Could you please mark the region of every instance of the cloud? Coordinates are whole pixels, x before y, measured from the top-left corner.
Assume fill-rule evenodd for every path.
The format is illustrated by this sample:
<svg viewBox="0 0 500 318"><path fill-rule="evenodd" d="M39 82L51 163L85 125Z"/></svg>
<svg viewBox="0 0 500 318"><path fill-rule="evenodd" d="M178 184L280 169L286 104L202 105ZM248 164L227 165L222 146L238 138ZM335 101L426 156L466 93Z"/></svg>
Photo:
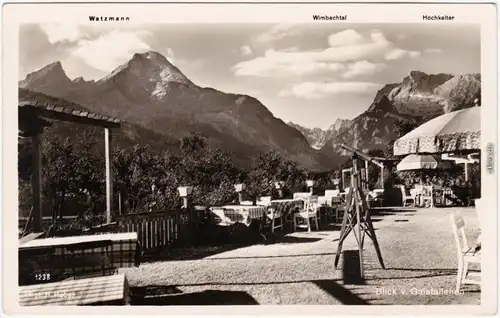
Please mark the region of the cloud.
<svg viewBox="0 0 500 318"><path fill-rule="evenodd" d="M288 47L284 49L281 50L284 52L298 52L299 50L299 48L297 47Z"/></svg>
<svg viewBox="0 0 500 318"><path fill-rule="evenodd" d="M385 55L385 59L388 60L398 60L402 58L407 57L415 58L421 56L421 53L417 51L410 51L397 48L394 48L386 53Z"/></svg>
<svg viewBox="0 0 500 318"><path fill-rule="evenodd" d="M359 44L368 42L368 39L364 37L363 36L352 29L348 29L331 35L328 38L328 42L330 46L331 47L335 47L342 46Z"/></svg>
<svg viewBox="0 0 500 318"><path fill-rule="evenodd" d="M334 72L344 70L345 66L340 63L317 62L311 61L305 61L298 63L289 63L286 61L282 61L266 57L239 63L233 67L234 74L237 76L248 76L276 78L295 76L300 76L319 73L322 72ZM268 54L273 54L271 50Z"/></svg>
<svg viewBox="0 0 500 318"><path fill-rule="evenodd" d="M382 70L386 67L385 64L381 63L374 63L364 60L363 61L359 61L354 63L351 63L347 65L347 70L343 75L344 78L352 78L357 76L366 75L371 75L378 72Z"/></svg>
<svg viewBox="0 0 500 318"><path fill-rule="evenodd" d="M144 38L150 34L147 32L137 32L129 31L113 30L100 36L95 39L89 40L79 40L75 48L71 49L71 54L80 57L90 66L102 71L109 72L129 60L134 53L151 49L150 45L145 42Z"/></svg>
<svg viewBox="0 0 500 318"><path fill-rule="evenodd" d="M241 46L240 48L241 54L243 54L245 56L253 54L253 52L251 48L249 47L251 46L246 45L245 46Z"/></svg>
<svg viewBox="0 0 500 318"><path fill-rule="evenodd" d="M178 62L176 58L175 59L175 54L173 50L171 48L167 48L166 51L166 53L164 55L170 63L175 65L176 62Z"/></svg>
<svg viewBox="0 0 500 318"><path fill-rule="evenodd" d="M42 31L46 34L50 43L53 44L61 42L64 43L72 43L76 42L82 38L84 38L86 35L81 28L81 27L76 24L41 24L40 27Z"/></svg>
<svg viewBox="0 0 500 318"><path fill-rule="evenodd" d="M380 88L380 84L369 82L329 82L325 83L313 82L305 82L294 86L289 90L281 90L278 95L282 97L293 96L306 99L319 99L329 95L348 94L370 94Z"/></svg>
<svg viewBox="0 0 500 318"><path fill-rule="evenodd" d="M405 50L396 46L393 42L387 40L382 32L378 30L372 30L368 36L363 35L351 29L332 34L328 38L328 45L327 49L303 51L277 51L273 49L267 50L263 56L257 57L251 60L240 62L233 67L233 72L238 76L274 77L285 76L292 74L303 75L304 73L311 74L314 70L323 71L328 70L333 71L337 71L342 69L339 64L348 63L353 63L370 60L374 61L391 60L395 60L407 57L414 58L420 56L421 52ZM298 69L306 69L308 72L297 72ZM306 65L301 68L296 65ZM354 74L352 72L347 74L350 76ZM283 28L281 35L284 34Z"/></svg>
<svg viewBox="0 0 500 318"><path fill-rule="evenodd" d="M426 49L425 52L425 53L436 54L440 54L444 51L442 49L436 48L428 48L430 49Z"/></svg>
<svg viewBox="0 0 500 318"><path fill-rule="evenodd" d="M302 34L303 30L303 26L295 24L279 24L274 26L268 31L261 34L256 38L256 42L262 44L266 44L274 42L282 39L286 37L294 36Z"/></svg>
<svg viewBox="0 0 500 318"><path fill-rule="evenodd" d="M167 55L171 57L175 57L175 53L174 52L171 48L167 48Z"/></svg>
<svg viewBox="0 0 500 318"><path fill-rule="evenodd" d="M85 32L81 26L74 24L41 24L40 28L47 36L48 40L51 44L60 43L64 43L69 44L68 53L70 58L75 57L81 59L89 66L101 71L108 72L113 70L118 66L128 61L133 54L139 51L145 51L151 49L150 45L145 42L145 38L152 34L144 31L135 31L114 29L96 36ZM174 56L173 52L169 47L166 52L169 58Z"/></svg>

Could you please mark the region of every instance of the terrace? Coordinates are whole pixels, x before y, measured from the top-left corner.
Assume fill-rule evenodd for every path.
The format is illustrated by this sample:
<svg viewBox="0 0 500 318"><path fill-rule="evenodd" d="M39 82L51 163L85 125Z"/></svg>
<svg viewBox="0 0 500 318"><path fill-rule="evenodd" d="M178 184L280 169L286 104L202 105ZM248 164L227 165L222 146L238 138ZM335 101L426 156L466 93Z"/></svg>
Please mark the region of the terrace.
<svg viewBox="0 0 500 318"><path fill-rule="evenodd" d="M140 267L120 270L127 276L132 287L142 292L144 298L136 300L135 304L152 305L243 305L247 304L276 305L308 304L331 305L393 304L398 305L421 304L480 304L480 290L478 286L466 285L459 294L454 294L457 268L457 257L450 225L450 213L455 212L462 215L467 225L467 235L470 242L474 242L480 230L474 208L381 208L374 213L373 220L386 266L385 270L380 268L371 241L367 241L364 251L365 281L362 285L345 284L342 262L336 271L333 266L339 235L339 228L309 232L297 232L277 237L274 241L255 244L241 247L223 246L207 251L207 248L172 250L167 260L142 263ZM350 235L344 244L344 250L357 249L356 240ZM424 295L435 292L439 295Z"/></svg>

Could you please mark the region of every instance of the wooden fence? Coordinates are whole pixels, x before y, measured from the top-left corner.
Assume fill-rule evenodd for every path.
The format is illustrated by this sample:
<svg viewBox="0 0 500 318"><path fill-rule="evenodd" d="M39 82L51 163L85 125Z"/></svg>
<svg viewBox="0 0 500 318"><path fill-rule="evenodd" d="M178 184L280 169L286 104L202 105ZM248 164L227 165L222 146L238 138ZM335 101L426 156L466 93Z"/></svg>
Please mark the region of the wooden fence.
<svg viewBox="0 0 500 318"><path fill-rule="evenodd" d="M166 211L145 212L141 213L117 215L113 217L113 222L104 226L100 226L92 228L82 233L77 230L69 231L63 236L72 235L87 235L100 233L119 232L137 232L139 241L143 250L147 250L168 247L175 243L184 243L189 244L195 239L205 216L206 211L204 207L191 207L188 209L181 209ZM28 218L19 218L19 230L23 229ZM68 216L61 220L57 220L68 223L75 219L75 216ZM52 217L43 217L44 225L48 226L52 221ZM59 231L57 235L62 235L63 231Z"/></svg>
<svg viewBox="0 0 500 318"><path fill-rule="evenodd" d="M134 214L119 215L114 218L116 222L118 232L137 232L139 241L142 247L145 251L152 249L168 247L177 242L189 242L191 238L195 235L197 230L201 224L204 215L205 209L197 208L199 209L192 208L188 209L183 209L168 211L147 212Z"/></svg>

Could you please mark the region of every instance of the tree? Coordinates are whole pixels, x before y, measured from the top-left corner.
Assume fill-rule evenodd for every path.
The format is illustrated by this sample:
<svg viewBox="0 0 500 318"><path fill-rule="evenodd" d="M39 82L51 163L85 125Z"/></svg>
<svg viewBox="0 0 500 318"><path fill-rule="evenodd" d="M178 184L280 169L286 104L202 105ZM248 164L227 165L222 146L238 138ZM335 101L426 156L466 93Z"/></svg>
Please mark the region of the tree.
<svg viewBox="0 0 500 318"><path fill-rule="evenodd" d="M286 189L296 189L303 186L306 179L306 171L298 167L296 163L290 160L284 159L280 154L273 150L269 150L252 159L252 162L248 178L247 194L253 198L264 195L264 196L273 195L276 191L274 183L278 181L284 181Z"/></svg>
<svg viewBox="0 0 500 318"><path fill-rule="evenodd" d="M162 175L158 173L163 162L161 156L156 155L146 146L141 146L137 145L131 151L117 148L114 158L114 170L117 188L120 189L126 208L132 213L144 212L148 210L150 204L154 201L153 197L156 196L159 189L158 185Z"/></svg>
<svg viewBox="0 0 500 318"><path fill-rule="evenodd" d="M200 134L194 133L183 137L181 140L181 149L184 154L194 154L205 149L207 145L207 141L205 137Z"/></svg>

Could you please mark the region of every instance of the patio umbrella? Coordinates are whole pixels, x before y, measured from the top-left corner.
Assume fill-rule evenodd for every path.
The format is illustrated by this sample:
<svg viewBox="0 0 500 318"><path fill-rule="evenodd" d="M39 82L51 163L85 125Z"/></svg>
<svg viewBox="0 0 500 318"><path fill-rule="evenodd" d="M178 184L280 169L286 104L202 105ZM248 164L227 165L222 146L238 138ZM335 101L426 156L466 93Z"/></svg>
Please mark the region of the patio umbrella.
<svg viewBox="0 0 500 318"><path fill-rule="evenodd" d="M423 180L423 171L426 170L449 169L451 166L450 162L442 161L438 156L430 155L424 155L410 154L401 161L396 167L398 171L419 170L421 171L421 183Z"/></svg>
<svg viewBox="0 0 500 318"><path fill-rule="evenodd" d="M431 155L422 155L410 154L401 161L397 166L397 171L414 170L426 170L445 169L451 167L450 163L440 160L439 157Z"/></svg>
<svg viewBox="0 0 500 318"><path fill-rule="evenodd" d="M423 124L394 142L393 150L395 156L411 154L431 154L450 153L463 151L480 150L481 121L481 106L473 107L448 113L435 118Z"/></svg>

